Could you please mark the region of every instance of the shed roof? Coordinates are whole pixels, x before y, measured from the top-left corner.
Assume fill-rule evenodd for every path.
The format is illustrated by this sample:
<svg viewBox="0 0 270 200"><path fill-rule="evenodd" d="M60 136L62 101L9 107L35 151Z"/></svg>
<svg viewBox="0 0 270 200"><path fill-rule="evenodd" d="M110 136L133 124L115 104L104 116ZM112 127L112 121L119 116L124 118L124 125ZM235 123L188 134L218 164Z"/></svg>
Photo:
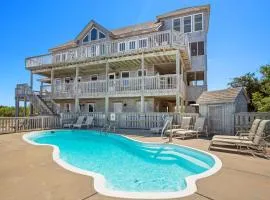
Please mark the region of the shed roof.
<svg viewBox="0 0 270 200"><path fill-rule="evenodd" d="M235 102L235 101L240 94L241 96L241 94L245 96L247 100L248 103L249 101L249 99L246 93L246 90L242 87L238 87L236 88L230 88L222 90L210 91L206 91L201 94L197 100L197 103L200 104L207 104L226 103L231 103Z"/></svg>

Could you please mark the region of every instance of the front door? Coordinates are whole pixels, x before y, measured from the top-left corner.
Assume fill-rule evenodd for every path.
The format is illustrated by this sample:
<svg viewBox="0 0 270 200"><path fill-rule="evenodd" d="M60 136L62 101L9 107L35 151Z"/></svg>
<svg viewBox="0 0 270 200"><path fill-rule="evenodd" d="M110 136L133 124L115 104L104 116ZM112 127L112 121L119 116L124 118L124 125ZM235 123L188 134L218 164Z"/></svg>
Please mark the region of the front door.
<svg viewBox="0 0 270 200"><path fill-rule="evenodd" d="M208 126L210 133L219 134L224 134L224 106L222 105L209 105L208 108Z"/></svg>

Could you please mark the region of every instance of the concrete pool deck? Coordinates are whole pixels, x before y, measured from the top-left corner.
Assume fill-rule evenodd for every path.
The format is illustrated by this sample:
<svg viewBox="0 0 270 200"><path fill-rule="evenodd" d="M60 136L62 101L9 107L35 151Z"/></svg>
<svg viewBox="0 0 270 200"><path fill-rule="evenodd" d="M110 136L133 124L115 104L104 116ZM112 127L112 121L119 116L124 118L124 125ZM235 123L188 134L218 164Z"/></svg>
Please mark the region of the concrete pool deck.
<svg viewBox="0 0 270 200"><path fill-rule="evenodd" d="M0 165L0 199L11 200L24 199L55 200L53 199L78 200L111 200L120 198L105 197L94 190L92 178L85 176L76 174L66 170L55 163L52 159L52 148L47 146L36 146L28 144L22 140L23 133L0 135L0 154L1 158ZM197 183L198 191L192 195L181 199L186 200L210 200L233 200L237 199L252 200L268 200L270 196L270 161L262 158L254 158L251 156L234 154L222 152L210 151L220 158L223 164L222 169L212 176L199 180ZM209 144L209 140L201 139L194 139L182 140L174 139L174 143L185 145L207 151ZM138 133L138 131L130 131L129 136L142 141L153 142L166 142L169 141L146 133Z"/></svg>

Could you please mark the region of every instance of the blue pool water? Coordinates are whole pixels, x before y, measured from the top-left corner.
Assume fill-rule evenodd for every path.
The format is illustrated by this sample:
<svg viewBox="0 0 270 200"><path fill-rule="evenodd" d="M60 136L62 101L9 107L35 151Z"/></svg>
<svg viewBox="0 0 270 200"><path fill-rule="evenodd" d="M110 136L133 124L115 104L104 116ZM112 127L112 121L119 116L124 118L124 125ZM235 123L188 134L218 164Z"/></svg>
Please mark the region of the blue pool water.
<svg viewBox="0 0 270 200"><path fill-rule="evenodd" d="M110 190L114 190L132 192L172 192L182 190L186 188L186 177L204 172L209 169L215 164L215 160L208 154L185 147L173 145L149 144L134 141L119 135L113 134L106 134L91 130L58 130L54 131L45 131L39 134L28 137L28 139L41 144L49 144L58 146L60 150L60 158L69 164L81 169L101 174L105 177L106 181L105 187Z"/></svg>

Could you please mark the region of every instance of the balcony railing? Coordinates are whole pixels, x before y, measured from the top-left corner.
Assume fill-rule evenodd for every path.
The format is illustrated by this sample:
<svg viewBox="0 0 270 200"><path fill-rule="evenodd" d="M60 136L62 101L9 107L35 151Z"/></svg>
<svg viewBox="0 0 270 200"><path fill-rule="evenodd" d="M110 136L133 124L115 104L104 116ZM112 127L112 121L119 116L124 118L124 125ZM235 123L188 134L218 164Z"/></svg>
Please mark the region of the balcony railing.
<svg viewBox="0 0 270 200"><path fill-rule="evenodd" d="M188 47L188 38L185 34L181 34L175 31L168 30L170 31L162 31L154 33L137 36L126 38L125 39L111 40L110 41L106 40L91 42L91 44L81 46L76 48L72 48L61 52L56 54L48 54L34 57L26 58L26 66L27 68L43 66L59 63L68 63L76 61L82 61L87 59L104 57L111 56L118 56L128 54L136 53L144 51L158 49L167 47L171 47L173 45Z"/></svg>
<svg viewBox="0 0 270 200"><path fill-rule="evenodd" d="M53 96L55 98L73 98L76 96L80 98L95 97L102 97L107 94L110 96L137 96L141 94L142 88L142 77L134 77L130 78L125 78L109 80L107 84L105 80L92 81L86 82L79 82L76 89L75 83L70 83L60 84L54 85ZM165 95L172 95L176 93L177 87L177 74L169 74L167 75L145 76L144 79L144 94L149 96L156 95L160 96ZM185 83L179 77L180 81L180 86L179 88L181 95L185 95Z"/></svg>

